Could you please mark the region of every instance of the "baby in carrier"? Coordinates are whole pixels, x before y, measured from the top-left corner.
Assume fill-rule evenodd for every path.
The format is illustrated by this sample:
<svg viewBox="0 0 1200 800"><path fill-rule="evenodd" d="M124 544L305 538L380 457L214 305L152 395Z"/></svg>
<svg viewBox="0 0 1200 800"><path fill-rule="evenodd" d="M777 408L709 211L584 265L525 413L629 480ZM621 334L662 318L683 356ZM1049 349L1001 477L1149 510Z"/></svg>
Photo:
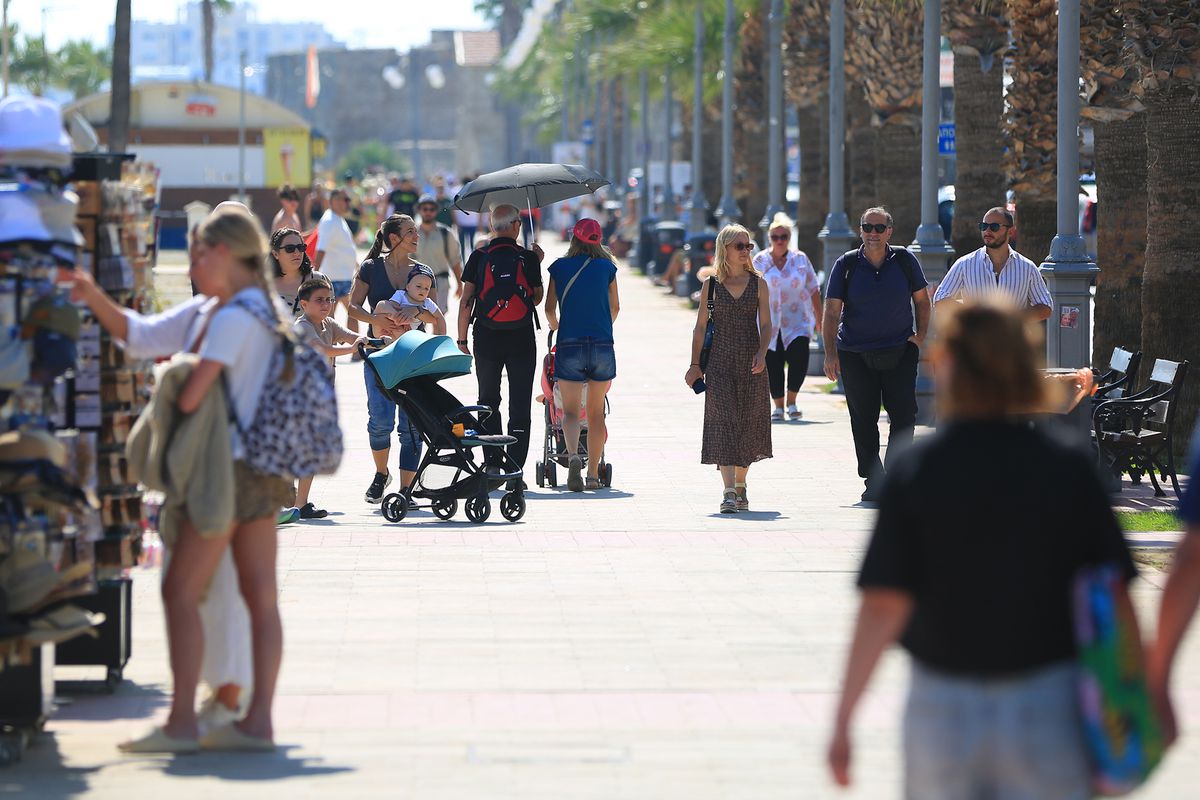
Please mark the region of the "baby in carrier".
<svg viewBox="0 0 1200 800"><path fill-rule="evenodd" d="M444 315L430 295L434 290L435 280L432 270L423 264L416 264L409 272L404 289L398 290L388 301L383 301L378 305L386 308L390 307L397 311L404 308L418 308L417 316L409 323L409 329L425 330L425 323L431 324L433 335L445 335L447 328Z"/></svg>

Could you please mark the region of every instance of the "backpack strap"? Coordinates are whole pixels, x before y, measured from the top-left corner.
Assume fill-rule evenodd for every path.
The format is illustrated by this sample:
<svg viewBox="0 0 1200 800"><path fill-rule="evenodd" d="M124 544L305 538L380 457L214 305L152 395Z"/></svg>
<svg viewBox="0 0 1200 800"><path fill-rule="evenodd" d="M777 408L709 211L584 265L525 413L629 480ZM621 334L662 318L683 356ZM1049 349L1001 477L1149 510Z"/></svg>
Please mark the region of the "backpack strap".
<svg viewBox="0 0 1200 800"><path fill-rule="evenodd" d="M441 234L443 243L443 251L448 263L452 261L452 257L449 250L450 242L450 230L444 225L440 223L436 223Z"/></svg>
<svg viewBox="0 0 1200 800"><path fill-rule="evenodd" d="M713 313L715 305L714 298L716 281L714 276L708 279L708 287L706 304L708 320L710 323L713 319Z"/></svg>
<svg viewBox="0 0 1200 800"><path fill-rule="evenodd" d="M565 301L570 290L576 281L593 259L593 257L589 256L580 268L570 280L563 290L560 300L560 306L565 307Z"/></svg>

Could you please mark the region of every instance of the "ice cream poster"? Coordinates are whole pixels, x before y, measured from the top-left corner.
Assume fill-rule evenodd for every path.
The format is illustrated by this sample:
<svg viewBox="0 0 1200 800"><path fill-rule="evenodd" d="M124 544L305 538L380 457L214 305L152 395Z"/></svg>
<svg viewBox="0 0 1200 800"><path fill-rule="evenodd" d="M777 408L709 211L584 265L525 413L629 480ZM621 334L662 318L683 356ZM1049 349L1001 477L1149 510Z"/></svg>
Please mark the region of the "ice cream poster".
<svg viewBox="0 0 1200 800"><path fill-rule="evenodd" d="M296 187L309 187L312 181L312 164L310 130L301 127L264 128L263 135L263 148L265 183L267 187L274 188L287 184Z"/></svg>

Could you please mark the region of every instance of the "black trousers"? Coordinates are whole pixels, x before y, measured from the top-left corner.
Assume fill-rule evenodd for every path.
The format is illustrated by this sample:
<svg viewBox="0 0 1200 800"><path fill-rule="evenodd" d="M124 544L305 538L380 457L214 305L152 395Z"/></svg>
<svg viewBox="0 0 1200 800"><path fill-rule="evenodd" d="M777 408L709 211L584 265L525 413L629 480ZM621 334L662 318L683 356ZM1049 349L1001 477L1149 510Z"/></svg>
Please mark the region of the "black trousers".
<svg viewBox="0 0 1200 800"><path fill-rule="evenodd" d="M896 367L886 370L869 368L861 354L838 349L844 391L849 411L859 473L869 487L874 487L885 473L885 464L879 458L880 439L878 425L881 405L887 410L890 422L888 449L885 462L890 463L913 439L917 411L916 382L919 354L917 346L910 343Z"/></svg>
<svg viewBox="0 0 1200 800"><path fill-rule="evenodd" d="M787 391L795 393L801 388L807 373L809 362L809 337L797 337L785 349L781 334L777 334L776 348L767 352L765 358L769 381L771 398L782 399L785 395L784 389L785 383L784 374L785 362L787 366Z"/></svg>
<svg viewBox="0 0 1200 800"><path fill-rule="evenodd" d="M530 443L531 407L537 357L534 325L512 329L492 329L477 325L474 329L474 347L475 365L479 391L478 403L492 408L495 412L482 424L488 434L503 434L503 427L500 413L502 372L507 372L509 404L508 413L508 434L517 438L517 442L507 448L508 455L519 465L524 466Z"/></svg>

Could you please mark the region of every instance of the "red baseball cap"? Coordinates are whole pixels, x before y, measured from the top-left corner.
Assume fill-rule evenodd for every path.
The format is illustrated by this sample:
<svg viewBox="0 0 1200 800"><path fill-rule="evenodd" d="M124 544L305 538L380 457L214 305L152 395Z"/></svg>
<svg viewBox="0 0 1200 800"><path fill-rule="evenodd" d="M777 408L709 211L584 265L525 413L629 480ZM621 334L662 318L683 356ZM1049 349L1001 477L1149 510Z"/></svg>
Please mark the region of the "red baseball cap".
<svg viewBox="0 0 1200 800"><path fill-rule="evenodd" d="M588 244L600 244L602 237L602 233L600 225L596 220L589 218L582 218L575 225L572 232L573 236Z"/></svg>

